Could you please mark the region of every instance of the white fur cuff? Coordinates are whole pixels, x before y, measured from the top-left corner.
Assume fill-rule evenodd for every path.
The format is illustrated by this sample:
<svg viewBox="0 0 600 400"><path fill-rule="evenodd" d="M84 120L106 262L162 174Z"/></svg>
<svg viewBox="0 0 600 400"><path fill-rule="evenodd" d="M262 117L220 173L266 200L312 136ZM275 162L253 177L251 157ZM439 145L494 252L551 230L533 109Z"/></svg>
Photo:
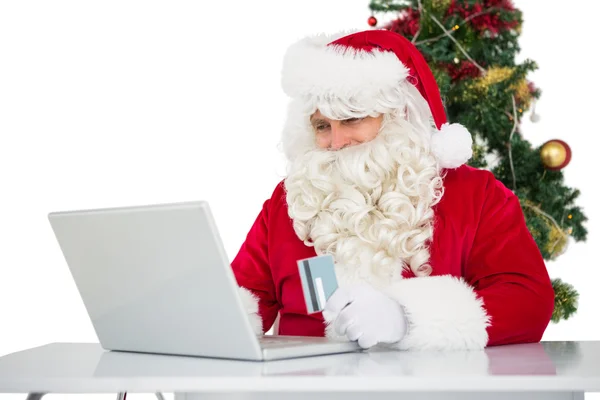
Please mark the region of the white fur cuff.
<svg viewBox="0 0 600 400"><path fill-rule="evenodd" d="M252 327L255 334L259 336L263 334L262 320L258 312L259 309L258 304L258 299L252 292L245 288L240 286L239 289L239 294L246 311L249 316Z"/></svg>
<svg viewBox="0 0 600 400"><path fill-rule="evenodd" d="M477 296L472 287L461 279L448 275L411 278L405 279L391 286L386 292L391 297L395 299L404 307L409 324L407 336L393 347L402 350L479 350L486 347L488 340L486 328L490 323L482 301Z"/></svg>

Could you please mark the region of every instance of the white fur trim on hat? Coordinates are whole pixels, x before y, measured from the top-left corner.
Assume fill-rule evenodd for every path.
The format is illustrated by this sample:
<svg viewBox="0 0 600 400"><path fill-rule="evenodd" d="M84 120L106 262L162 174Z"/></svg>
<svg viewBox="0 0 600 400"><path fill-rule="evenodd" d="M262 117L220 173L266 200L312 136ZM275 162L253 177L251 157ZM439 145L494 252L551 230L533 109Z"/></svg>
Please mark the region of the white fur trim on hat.
<svg viewBox="0 0 600 400"><path fill-rule="evenodd" d="M467 162L473 156L472 148L473 142L471 134L463 125L457 124L452 124L444 123L439 131L433 133L431 141L432 151L438 160L440 167L451 169L459 167Z"/></svg>
<svg viewBox="0 0 600 400"><path fill-rule="evenodd" d="M408 70L399 60L393 52L375 50L374 52L358 51L340 46L326 46L331 42L354 32L346 32L342 34L328 35L322 34L302 39L294 44L288 49L284 58L281 82L284 91L288 96L295 98L306 96L328 96L333 95L345 98L358 94L365 95L367 91L374 94L395 87L408 76Z"/></svg>

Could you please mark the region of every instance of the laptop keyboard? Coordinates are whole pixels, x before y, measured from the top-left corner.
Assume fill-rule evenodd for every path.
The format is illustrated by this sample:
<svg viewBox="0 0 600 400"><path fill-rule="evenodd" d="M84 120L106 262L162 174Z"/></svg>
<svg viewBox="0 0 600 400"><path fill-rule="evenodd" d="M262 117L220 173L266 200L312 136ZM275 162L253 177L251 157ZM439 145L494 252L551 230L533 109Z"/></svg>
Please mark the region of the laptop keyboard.
<svg viewBox="0 0 600 400"><path fill-rule="evenodd" d="M300 339L296 337L276 336L265 335L259 339L261 347L275 347L284 346L309 344L313 341L309 340L312 338L302 338ZM317 339L315 342L319 340Z"/></svg>

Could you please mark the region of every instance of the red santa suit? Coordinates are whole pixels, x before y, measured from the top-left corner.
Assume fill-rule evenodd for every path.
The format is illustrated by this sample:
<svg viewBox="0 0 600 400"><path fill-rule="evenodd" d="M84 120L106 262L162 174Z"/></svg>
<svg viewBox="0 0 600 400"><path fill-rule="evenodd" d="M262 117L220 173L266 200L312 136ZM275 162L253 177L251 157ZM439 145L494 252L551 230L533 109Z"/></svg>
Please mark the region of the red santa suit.
<svg viewBox="0 0 600 400"><path fill-rule="evenodd" d="M433 206L432 235L429 241L429 275L419 277L409 268L404 268L400 275L377 288L403 306L408 324L407 334L394 347L398 349L480 349L488 346L539 341L549 322L554 308L554 293L543 259L526 225L518 198L489 172L462 165L470 154L470 147L465 149L465 132L447 124L438 89L423 58L407 40L387 31L369 31L342 37L323 46L314 40L302 42L288 53L284 70L284 88L293 97L320 96L319 90L331 92L345 84L344 93L352 93L352 84L367 100L388 85L396 85L399 80L409 80L428 102L438 131L433 133L431 148L438 158L442 172L444 192L440 201ZM269 330L279 314L278 335L337 336L327 325L321 313L307 314L296 260L317 256L315 249L299 238L289 213L285 184L283 180L265 202L237 255L231 264L249 313L254 314L257 334ZM368 65L344 64L349 60L356 61L356 53L339 52L340 46L368 51L379 50ZM349 269L335 266L340 287L356 283L357 278ZM355 66L350 73L356 76L341 79L334 73L350 65ZM329 68L330 74L316 69L309 57L322 57L321 68ZM366 70L372 77L366 94L364 94ZM338 47L331 52L331 43Z"/></svg>

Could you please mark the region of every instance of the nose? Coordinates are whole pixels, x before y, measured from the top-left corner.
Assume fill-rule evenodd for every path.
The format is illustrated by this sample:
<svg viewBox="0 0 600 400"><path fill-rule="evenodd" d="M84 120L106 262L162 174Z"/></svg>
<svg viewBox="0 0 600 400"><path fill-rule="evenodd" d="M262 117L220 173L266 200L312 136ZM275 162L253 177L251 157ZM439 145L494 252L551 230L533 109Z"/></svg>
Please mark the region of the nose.
<svg viewBox="0 0 600 400"><path fill-rule="evenodd" d="M339 150L349 145L351 140L343 128L343 127L337 124L331 124L331 142L330 149L335 150Z"/></svg>

